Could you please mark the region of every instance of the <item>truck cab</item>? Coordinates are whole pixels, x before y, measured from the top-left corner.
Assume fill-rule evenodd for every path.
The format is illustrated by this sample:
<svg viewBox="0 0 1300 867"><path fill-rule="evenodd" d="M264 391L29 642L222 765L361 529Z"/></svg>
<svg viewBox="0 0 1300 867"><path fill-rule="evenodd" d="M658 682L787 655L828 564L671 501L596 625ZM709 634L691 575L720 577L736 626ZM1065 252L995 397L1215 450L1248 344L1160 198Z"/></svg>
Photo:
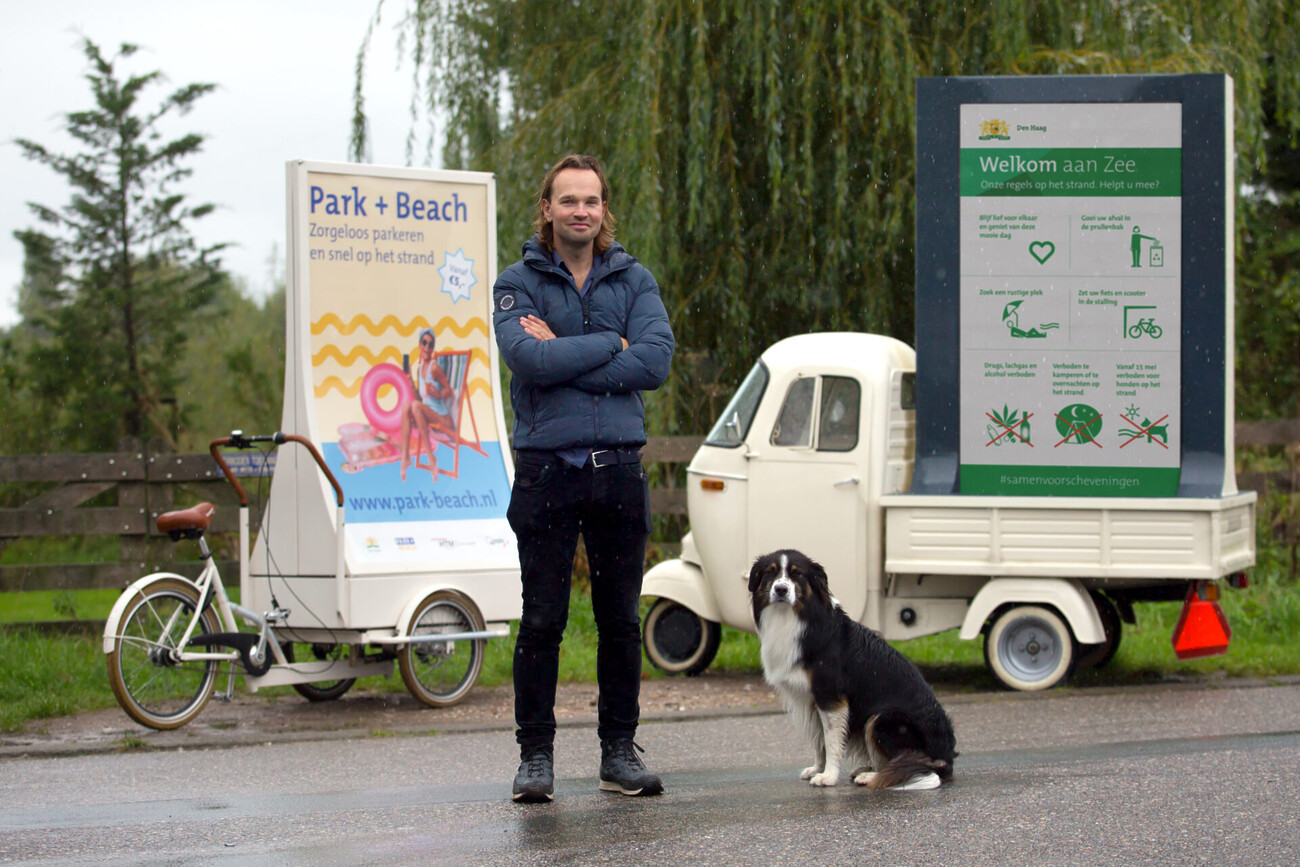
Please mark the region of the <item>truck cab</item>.
<svg viewBox="0 0 1300 867"><path fill-rule="evenodd" d="M866 334L836 333L795 336L772 346L756 364L688 467L688 505L699 563L715 580L716 600L723 622L748 625L752 619L746 585L749 569L756 556L785 546L813 553L830 575L832 591L850 616L869 624L878 622L883 557L879 541L884 537L880 495L907 490L912 467L914 415L911 387L916 355L906 344L890 338Z"/></svg>
<svg viewBox="0 0 1300 867"><path fill-rule="evenodd" d="M681 558L657 565L646 575L642 594L659 599L646 618L647 651L655 665L669 671L699 673L713 659L721 623L752 632L754 628L746 584L750 567L757 556L785 546L809 552L826 568L833 593L850 616L870 626L878 626L883 608L883 494L904 491L910 484L913 457L915 352L905 343L889 337L860 333L822 333L794 336L770 346L751 369L687 468L687 499L692 531L682 540Z"/></svg>

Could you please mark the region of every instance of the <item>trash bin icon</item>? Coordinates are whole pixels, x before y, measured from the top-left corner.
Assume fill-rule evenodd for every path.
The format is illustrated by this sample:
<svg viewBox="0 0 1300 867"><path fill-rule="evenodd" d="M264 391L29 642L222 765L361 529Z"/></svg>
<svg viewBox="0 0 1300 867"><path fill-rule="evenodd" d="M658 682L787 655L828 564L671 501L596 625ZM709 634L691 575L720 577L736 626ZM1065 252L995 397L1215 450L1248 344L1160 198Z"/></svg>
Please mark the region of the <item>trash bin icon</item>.
<svg viewBox="0 0 1300 867"><path fill-rule="evenodd" d="M1151 267L1163 267L1163 248L1160 244L1156 243L1150 247L1150 258L1149 263Z"/></svg>

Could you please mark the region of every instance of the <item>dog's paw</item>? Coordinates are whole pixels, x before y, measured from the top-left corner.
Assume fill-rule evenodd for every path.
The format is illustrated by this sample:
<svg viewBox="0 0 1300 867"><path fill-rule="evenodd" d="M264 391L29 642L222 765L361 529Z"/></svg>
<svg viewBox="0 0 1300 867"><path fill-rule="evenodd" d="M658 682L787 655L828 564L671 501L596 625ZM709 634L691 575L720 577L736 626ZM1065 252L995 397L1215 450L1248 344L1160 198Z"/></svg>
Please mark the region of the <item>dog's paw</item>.
<svg viewBox="0 0 1300 867"><path fill-rule="evenodd" d="M822 772L823 768L815 765L803 769L800 775L800 780L809 780L814 776Z"/></svg>
<svg viewBox="0 0 1300 867"><path fill-rule="evenodd" d="M837 785L838 779L838 773L821 772L813 775L809 780L810 785L821 787L833 787Z"/></svg>
<svg viewBox="0 0 1300 867"><path fill-rule="evenodd" d="M936 773L927 773L914 776L904 783L891 788L895 790L928 790L938 788L941 784L941 780Z"/></svg>
<svg viewBox="0 0 1300 867"><path fill-rule="evenodd" d="M859 786L869 786L876 776L876 772L864 771L859 773L853 778L853 782Z"/></svg>

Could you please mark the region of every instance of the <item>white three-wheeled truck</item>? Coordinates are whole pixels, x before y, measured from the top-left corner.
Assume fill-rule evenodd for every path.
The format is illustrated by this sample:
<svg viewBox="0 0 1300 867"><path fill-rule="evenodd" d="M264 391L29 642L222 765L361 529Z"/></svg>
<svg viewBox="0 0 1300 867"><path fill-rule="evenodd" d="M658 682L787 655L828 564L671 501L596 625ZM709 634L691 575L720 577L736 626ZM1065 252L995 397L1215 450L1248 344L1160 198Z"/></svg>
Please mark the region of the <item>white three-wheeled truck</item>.
<svg viewBox="0 0 1300 867"><path fill-rule="evenodd" d="M643 595L657 598L644 622L645 644L650 661L667 672L703 672L717 651L721 624L754 631L746 579L754 557L783 546L803 550L827 568L833 594L849 615L893 641L959 628L962 639L983 637L987 665L1002 683L1019 690L1045 689L1063 681L1079 665L1101 665L1115 653L1123 619L1133 623L1132 601L1184 599L1190 617L1217 618L1219 578L1236 584L1241 571L1254 563L1254 491L1213 498L909 496L914 462L914 351L901 341L867 333L806 334L781 341L762 354L687 468L690 532L683 538L680 558L657 564L644 577Z"/></svg>

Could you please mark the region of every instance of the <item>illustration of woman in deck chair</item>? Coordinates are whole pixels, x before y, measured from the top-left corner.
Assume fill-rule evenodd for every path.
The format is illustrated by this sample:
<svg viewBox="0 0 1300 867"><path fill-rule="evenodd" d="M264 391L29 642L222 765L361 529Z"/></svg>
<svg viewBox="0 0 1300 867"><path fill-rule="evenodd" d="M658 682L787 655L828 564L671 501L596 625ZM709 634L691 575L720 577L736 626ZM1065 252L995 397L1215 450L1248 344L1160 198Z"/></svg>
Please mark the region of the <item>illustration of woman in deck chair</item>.
<svg viewBox="0 0 1300 867"><path fill-rule="evenodd" d="M453 432L457 429L454 422L456 394L442 367L435 358L435 336L432 328L425 327L419 331L419 356L412 370L415 397L402 407L400 437L402 452L400 475L405 482L407 469L411 463L410 449L413 430L429 457L429 468L434 482L438 477L436 447L431 439L430 430L431 425Z"/></svg>

